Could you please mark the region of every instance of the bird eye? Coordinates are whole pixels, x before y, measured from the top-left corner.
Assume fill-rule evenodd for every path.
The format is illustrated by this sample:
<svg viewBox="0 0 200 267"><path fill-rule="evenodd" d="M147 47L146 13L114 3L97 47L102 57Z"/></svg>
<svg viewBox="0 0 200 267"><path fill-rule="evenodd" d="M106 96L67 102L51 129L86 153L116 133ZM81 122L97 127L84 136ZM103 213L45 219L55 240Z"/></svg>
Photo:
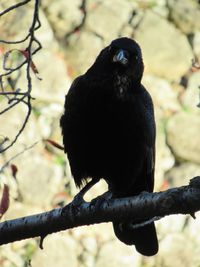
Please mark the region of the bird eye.
<svg viewBox="0 0 200 267"><path fill-rule="evenodd" d="M136 55L135 58L137 60L140 58Z"/></svg>

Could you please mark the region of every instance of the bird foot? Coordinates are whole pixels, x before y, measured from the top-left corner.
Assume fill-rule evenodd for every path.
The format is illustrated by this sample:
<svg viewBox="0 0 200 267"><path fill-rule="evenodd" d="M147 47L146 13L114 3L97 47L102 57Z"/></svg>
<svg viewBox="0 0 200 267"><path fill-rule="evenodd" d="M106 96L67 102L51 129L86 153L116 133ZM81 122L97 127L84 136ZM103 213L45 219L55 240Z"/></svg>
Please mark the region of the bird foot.
<svg viewBox="0 0 200 267"><path fill-rule="evenodd" d="M149 194L149 192L147 191L143 191L138 195L145 196Z"/></svg>
<svg viewBox="0 0 200 267"><path fill-rule="evenodd" d="M84 196L87 192L91 188L100 180L98 179L93 179L85 185L74 198L73 203L75 204L73 205L78 205L86 201L84 201Z"/></svg>
<svg viewBox="0 0 200 267"><path fill-rule="evenodd" d="M112 198L112 193L109 191L106 192L101 195L97 197L92 200L91 201L91 206L95 206L99 208L100 208L101 205L106 202L110 199Z"/></svg>

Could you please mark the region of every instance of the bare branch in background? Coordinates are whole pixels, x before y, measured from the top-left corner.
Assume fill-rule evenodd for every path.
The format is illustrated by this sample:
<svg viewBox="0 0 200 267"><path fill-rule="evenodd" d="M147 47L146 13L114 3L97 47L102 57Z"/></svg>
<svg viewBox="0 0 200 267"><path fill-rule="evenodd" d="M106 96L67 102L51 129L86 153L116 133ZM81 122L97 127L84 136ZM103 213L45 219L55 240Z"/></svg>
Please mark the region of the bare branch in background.
<svg viewBox="0 0 200 267"><path fill-rule="evenodd" d="M23 154L27 151L34 147L38 142L36 142L31 145L25 148L21 151L12 157L7 161L6 162L0 169L0 174L2 173L7 166L9 166L12 161L18 157Z"/></svg>
<svg viewBox="0 0 200 267"><path fill-rule="evenodd" d="M189 185L171 189L157 193L150 193L144 192L137 196L127 198L115 199L111 199L109 194L98 197L90 202L84 201L83 196L85 193L91 186L86 185L87 189L82 191L76 196L72 202L63 208L59 208L48 212L7 221L0 223L0 245L10 243L16 241L40 236L42 240L49 234L56 232L73 228L80 226L96 224L106 222L117 222L132 221L132 227L137 228L168 215L175 214L189 214L195 219L195 212L200 211L200 177L196 177L191 180ZM137 224L134 224L134 218L138 218L137 219Z"/></svg>
<svg viewBox="0 0 200 267"><path fill-rule="evenodd" d="M35 75L38 74L37 68L34 64L32 59L33 55L37 53L42 47L41 43L37 39L35 35L35 31L39 29L41 25L39 18L39 0L35 0L33 18L28 34L22 39L17 41L0 40L0 42L5 44L14 45L28 41L28 45L24 50L12 49L6 52L3 57L3 66L4 73L0 74L0 96L7 98L7 107L0 111L0 115L1 115L8 111L18 104L24 104L27 108L26 115L24 120L20 128L14 138L9 144L5 143L0 145L0 153L4 152L14 144L24 129L27 123L32 110L31 100L33 99L31 95L32 91L32 86L31 71L33 71ZM11 75L19 73L19 72L23 66L26 66L26 72L27 86L26 90L18 88L12 88L12 80ZM13 52L17 52L23 56L23 60L18 66L13 68L7 66L10 57ZM19 3L15 5L11 6L0 13L0 17L1 17L9 12L14 10L30 2L30 0L26 0ZM6 92L4 83L5 79L10 80L11 87L13 91Z"/></svg>
<svg viewBox="0 0 200 267"><path fill-rule="evenodd" d="M17 8L26 4L32 0L26 0L24 1L23 1L17 4L13 5L1 12L0 13L0 17L13 10Z"/></svg>

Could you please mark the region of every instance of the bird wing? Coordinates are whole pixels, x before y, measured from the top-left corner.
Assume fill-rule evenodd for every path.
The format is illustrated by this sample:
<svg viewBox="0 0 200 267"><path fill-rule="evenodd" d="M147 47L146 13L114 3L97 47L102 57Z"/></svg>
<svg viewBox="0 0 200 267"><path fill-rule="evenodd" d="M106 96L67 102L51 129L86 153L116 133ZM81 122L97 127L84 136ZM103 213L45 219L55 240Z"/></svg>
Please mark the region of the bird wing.
<svg viewBox="0 0 200 267"><path fill-rule="evenodd" d="M154 181L155 161L155 147L156 129L154 116L154 112L153 103L151 97L147 90L142 86L143 98L143 103L145 107L146 113L146 118L147 124L146 122L147 128L145 132L144 131L145 136L144 141L145 139L146 149L146 155L145 166L147 178L148 190L149 192L153 192L154 185Z"/></svg>
<svg viewBox="0 0 200 267"><path fill-rule="evenodd" d="M72 173L74 177L75 182L77 186L81 186L82 182L83 175L84 169L84 162L80 159L84 158L83 154L85 150L83 146L84 142L82 141L84 134L83 132L85 127L83 127L84 119L83 121L84 112L81 111L84 107L85 95L85 90L87 89L84 84L82 76L75 79L70 88L65 98L64 113L60 120L60 124L62 131L63 138L64 150L68 157L70 164Z"/></svg>
<svg viewBox="0 0 200 267"><path fill-rule="evenodd" d="M80 123L79 117L81 114L81 105L80 101L83 99L81 95L82 87L82 76L78 76L73 82L66 96L65 95L64 113L61 117L60 122L61 130L62 128L63 139L64 149L67 153L69 148L68 144L70 143L70 134L71 125L76 126L77 131L78 131L79 123L77 125L76 122L79 121Z"/></svg>

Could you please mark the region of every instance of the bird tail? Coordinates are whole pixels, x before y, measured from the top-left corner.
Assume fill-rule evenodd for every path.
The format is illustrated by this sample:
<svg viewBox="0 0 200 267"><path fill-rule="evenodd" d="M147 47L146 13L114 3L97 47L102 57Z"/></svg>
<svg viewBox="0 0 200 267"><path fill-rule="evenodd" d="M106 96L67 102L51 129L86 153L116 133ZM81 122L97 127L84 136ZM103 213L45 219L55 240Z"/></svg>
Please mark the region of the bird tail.
<svg viewBox="0 0 200 267"><path fill-rule="evenodd" d="M120 241L128 245L135 245L137 251L142 254L146 256L151 256L155 255L158 251L158 242L154 222L136 229L131 228L128 223L113 223L113 226L115 234Z"/></svg>

